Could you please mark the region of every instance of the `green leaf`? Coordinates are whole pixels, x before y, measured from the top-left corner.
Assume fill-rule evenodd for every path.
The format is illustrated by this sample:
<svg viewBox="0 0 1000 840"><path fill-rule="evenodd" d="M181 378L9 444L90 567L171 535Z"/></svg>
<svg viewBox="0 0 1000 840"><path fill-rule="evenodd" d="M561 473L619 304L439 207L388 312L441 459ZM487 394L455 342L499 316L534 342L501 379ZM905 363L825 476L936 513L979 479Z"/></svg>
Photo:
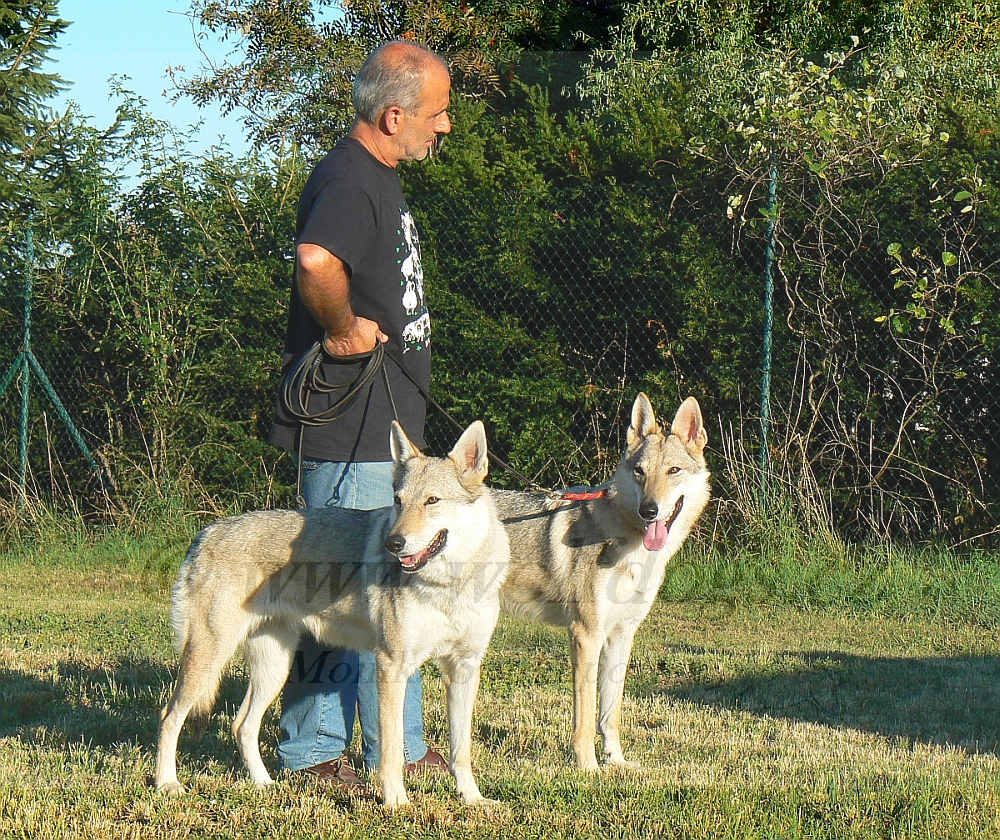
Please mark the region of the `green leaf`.
<svg viewBox="0 0 1000 840"><path fill-rule="evenodd" d="M952 266L958 264L958 259L956 255L948 251L944 251L942 254L942 261L945 266Z"/></svg>

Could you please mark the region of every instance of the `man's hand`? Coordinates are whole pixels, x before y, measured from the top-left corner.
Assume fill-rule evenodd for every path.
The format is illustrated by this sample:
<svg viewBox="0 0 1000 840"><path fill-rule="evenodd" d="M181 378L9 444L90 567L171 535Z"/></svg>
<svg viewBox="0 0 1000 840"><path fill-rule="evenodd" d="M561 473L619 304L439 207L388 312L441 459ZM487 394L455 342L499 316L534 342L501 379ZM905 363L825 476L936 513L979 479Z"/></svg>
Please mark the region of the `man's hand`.
<svg viewBox="0 0 1000 840"><path fill-rule="evenodd" d="M375 348L377 342L385 343L389 340L387 335L383 333L376 322L356 316L348 333L341 337L332 336L329 332L325 334L323 341L324 348L331 356L345 356L368 352Z"/></svg>
<svg viewBox="0 0 1000 840"><path fill-rule="evenodd" d="M325 331L323 342L327 352L335 356L353 355L372 351L378 342L385 343L389 339L374 321L355 316L350 304L350 286L347 268L341 259L320 246L306 243L297 247L297 278L299 293L303 302Z"/></svg>

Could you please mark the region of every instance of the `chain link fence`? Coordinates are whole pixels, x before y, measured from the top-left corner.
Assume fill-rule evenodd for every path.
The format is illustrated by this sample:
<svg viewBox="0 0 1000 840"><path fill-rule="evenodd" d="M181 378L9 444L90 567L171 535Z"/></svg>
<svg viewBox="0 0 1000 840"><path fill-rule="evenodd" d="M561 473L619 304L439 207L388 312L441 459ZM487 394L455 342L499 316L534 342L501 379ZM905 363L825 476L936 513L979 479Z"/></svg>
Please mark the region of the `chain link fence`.
<svg viewBox="0 0 1000 840"><path fill-rule="evenodd" d="M435 352L434 396L462 422L484 419L495 451L541 484L598 483L609 475L619 458L632 400L643 389L666 421L686 395L699 398L709 430L715 489L724 509L748 517L788 506L809 521L854 536L929 538L981 545L995 534L1000 502L1000 387L997 356L1000 337L1000 233L996 209L973 191L944 186L930 173L902 172L829 200L816 177L777 167L775 210L768 211L766 181L737 191L730 171L536 192L522 183L489 195L410 192L421 229ZM163 328L123 350L104 343L67 300L67 265L57 249L37 258L17 249L22 270L9 274L3 292L0 361L6 374L0 409L0 469L11 499L23 492L85 507L103 496L129 508L140 486L130 474L196 486L223 507L290 503L291 462L262 442L270 422L290 273L286 243L274 268L243 290L227 282L225 306L217 303L223 284L196 278L187 288L176 274L155 290L105 302L109 311L149 308L142 317ZM455 435L445 420L431 412L427 440L435 452L446 451ZM25 345L25 279L35 275L33 345ZM30 350L66 409L64 418L24 357ZM765 307L766 258L772 229L774 293ZM161 389L144 384L162 362ZM765 352L765 321L772 323L769 352ZM494 473L494 482L516 486L509 477Z"/></svg>
<svg viewBox="0 0 1000 840"><path fill-rule="evenodd" d="M679 190L672 182L557 193L550 207L519 207L515 196L477 198L456 215L450 206L425 207L436 263L431 276L444 278L445 296L472 303L473 317L455 303L438 330L457 363L448 366L442 397L456 407L489 417L520 464L549 482L605 478L618 458L631 400L645 389L667 418L680 400L693 393L701 401L711 433L718 490L746 516L761 504L763 489L810 520L850 534L974 539L993 528L997 500L998 395L995 314L1000 240L958 189L946 201L928 180L920 193L890 182L832 207L778 171L774 298L765 295L768 234L766 198L735 208L727 192ZM773 321L773 335L765 349L765 323ZM774 424L765 438L764 404ZM532 426L540 416L552 425L548 429Z"/></svg>

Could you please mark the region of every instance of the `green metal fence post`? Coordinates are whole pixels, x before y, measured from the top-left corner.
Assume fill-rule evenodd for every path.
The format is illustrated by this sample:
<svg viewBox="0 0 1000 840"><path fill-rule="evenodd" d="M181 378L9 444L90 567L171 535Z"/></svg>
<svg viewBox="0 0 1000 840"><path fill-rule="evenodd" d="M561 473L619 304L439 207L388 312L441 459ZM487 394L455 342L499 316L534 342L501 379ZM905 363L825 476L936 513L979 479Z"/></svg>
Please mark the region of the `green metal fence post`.
<svg viewBox="0 0 1000 840"><path fill-rule="evenodd" d="M762 512L766 511L770 466L769 447L772 356L773 308L773 265L775 250L776 194L778 173L777 169L778 159L776 153L772 153L770 161L766 236L764 290L764 324L762 348L761 409L761 441L759 455L760 483L760 504Z"/></svg>
<svg viewBox="0 0 1000 840"><path fill-rule="evenodd" d="M23 360L22 369L22 390L20 428L20 457L19 482L22 498L26 497L27 468L28 460L28 421L30 406L30 382L31 374L28 361L31 350L31 323L35 258L35 251L33 229L30 222L26 234L26 260L22 347L21 355Z"/></svg>
<svg viewBox="0 0 1000 840"><path fill-rule="evenodd" d="M19 445L19 486L22 499L26 498L27 465L28 457L28 417L30 406L30 372L26 355L22 352L18 360L21 371L21 407Z"/></svg>

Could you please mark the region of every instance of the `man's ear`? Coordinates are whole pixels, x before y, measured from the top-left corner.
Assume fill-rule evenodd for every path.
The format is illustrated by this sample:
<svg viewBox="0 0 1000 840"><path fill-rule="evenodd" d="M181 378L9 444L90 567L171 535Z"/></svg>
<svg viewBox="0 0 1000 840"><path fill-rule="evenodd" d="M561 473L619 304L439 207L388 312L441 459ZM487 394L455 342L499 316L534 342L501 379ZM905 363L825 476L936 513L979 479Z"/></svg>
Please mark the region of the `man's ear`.
<svg viewBox="0 0 1000 840"><path fill-rule="evenodd" d="M400 132L405 114L404 110L398 106L392 106L383 113L381 120L382 126L387 135L393 136Z"/></svg>

